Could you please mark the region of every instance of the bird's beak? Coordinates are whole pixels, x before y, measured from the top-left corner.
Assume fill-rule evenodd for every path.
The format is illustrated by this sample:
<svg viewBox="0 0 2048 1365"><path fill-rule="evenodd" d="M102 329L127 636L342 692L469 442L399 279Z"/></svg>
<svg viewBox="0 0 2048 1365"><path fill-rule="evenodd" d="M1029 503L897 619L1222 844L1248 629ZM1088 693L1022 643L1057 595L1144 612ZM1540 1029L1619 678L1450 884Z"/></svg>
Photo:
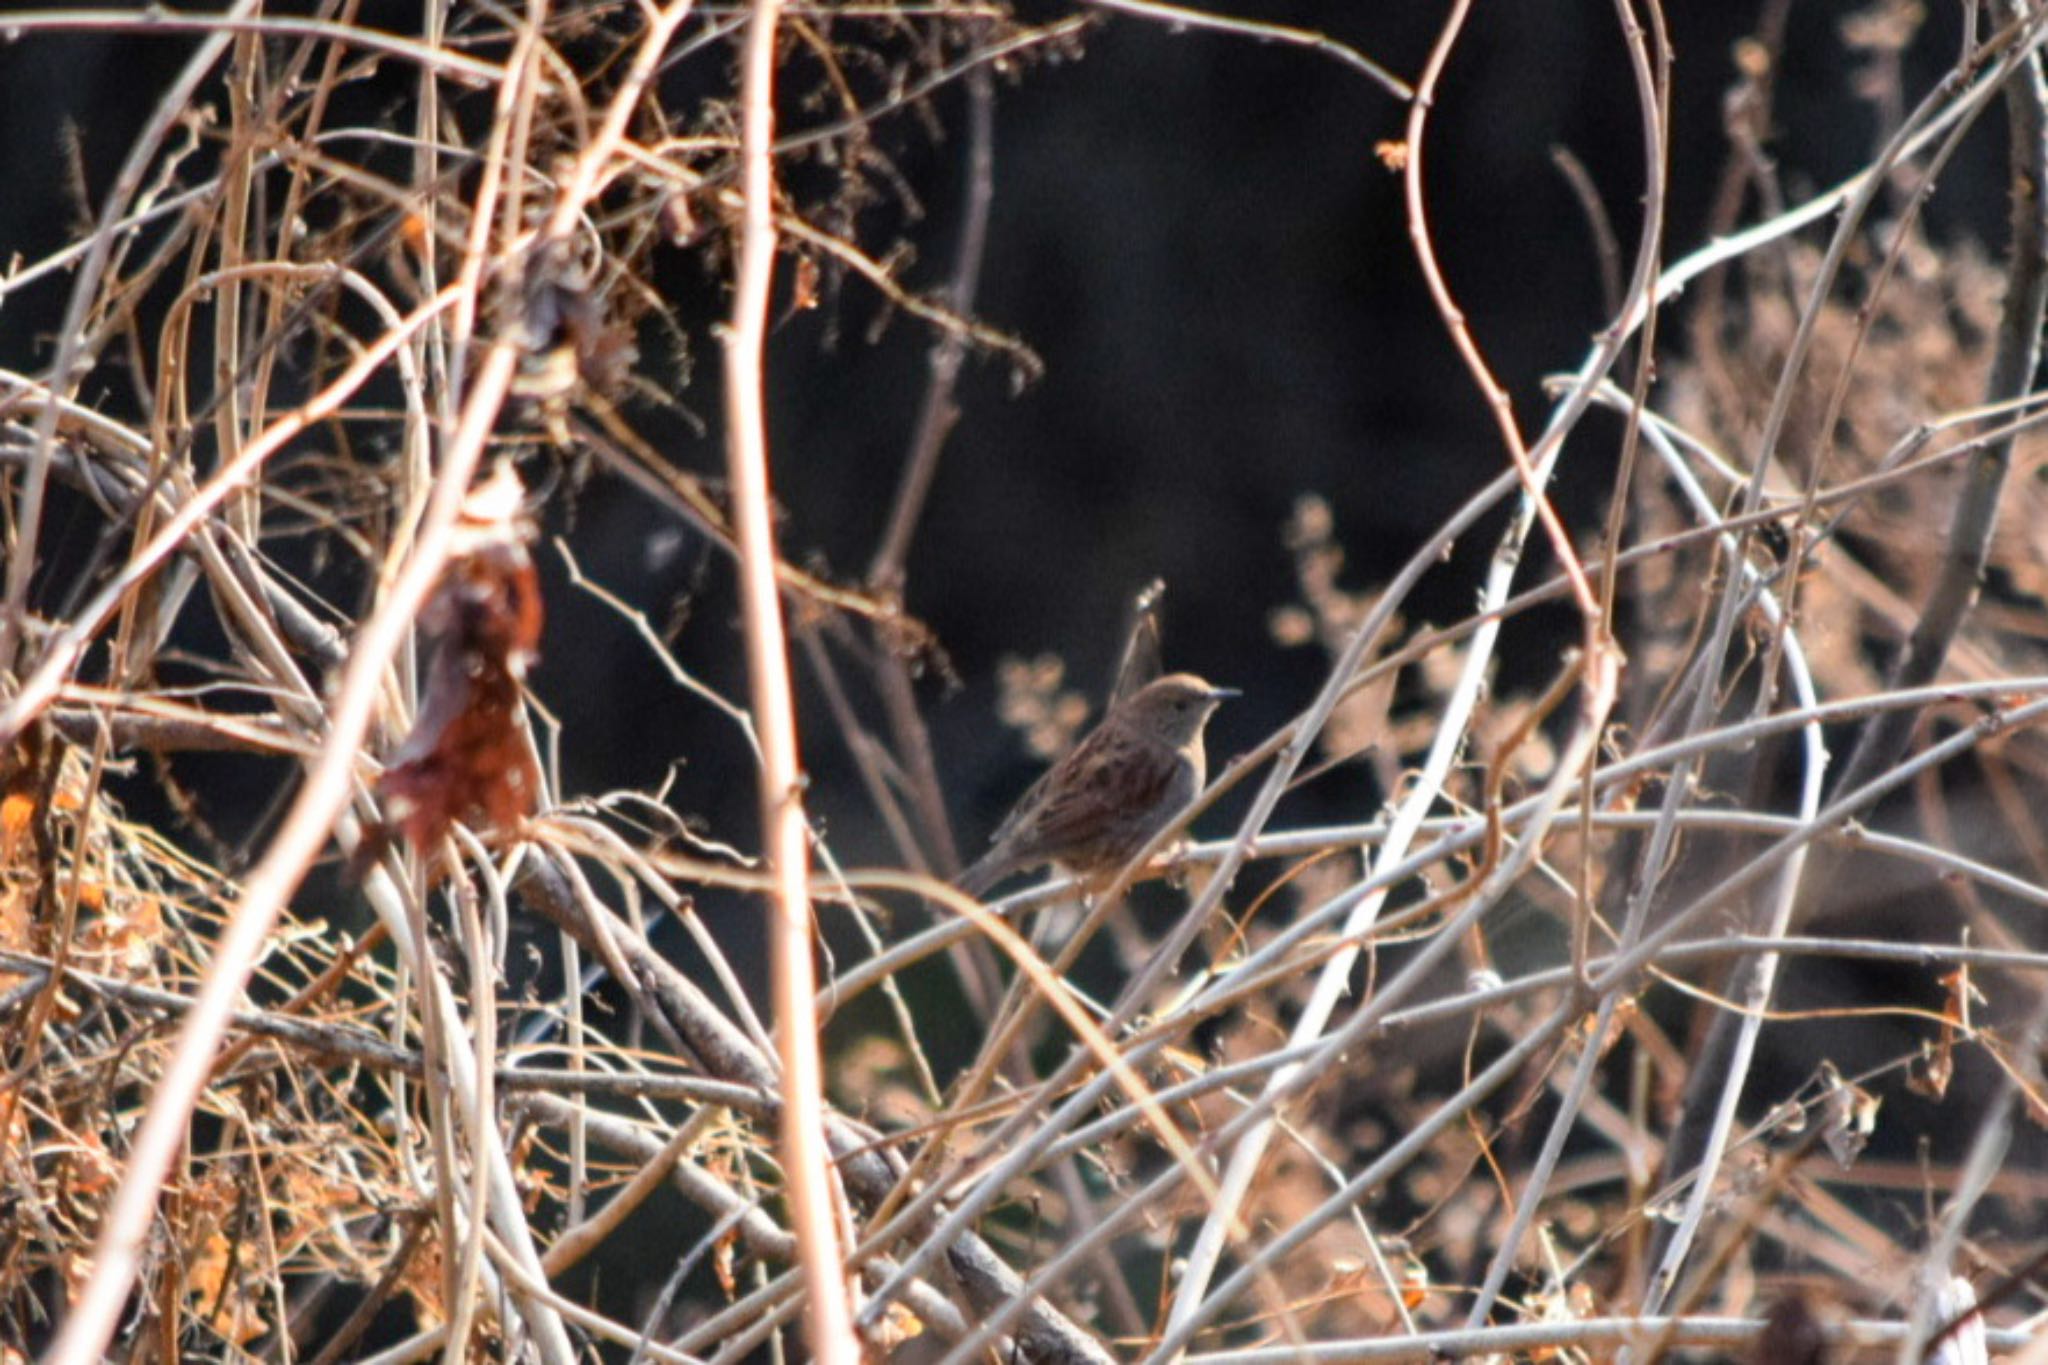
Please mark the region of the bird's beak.
<svg viewBox="0 0 2048 1365"><path fill-rule="evenodd" d="M1218 702L1229 699L1240 697L1242 693L1240 689L1229 687L1211 687L1206 695L1211 701Z"/></svg>

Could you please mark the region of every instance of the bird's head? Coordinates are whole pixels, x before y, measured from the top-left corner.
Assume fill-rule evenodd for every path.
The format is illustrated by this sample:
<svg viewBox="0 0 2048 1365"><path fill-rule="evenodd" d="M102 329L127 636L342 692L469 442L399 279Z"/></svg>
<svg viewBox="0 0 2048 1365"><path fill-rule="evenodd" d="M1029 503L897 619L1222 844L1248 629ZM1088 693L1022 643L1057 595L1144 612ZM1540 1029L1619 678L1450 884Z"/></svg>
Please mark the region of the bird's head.
<svg viewBox="0 0 2048 1365"><path fill-rule="evenodd" d="M1239 695L1236 689L1216 687L1193 674L1180 673L1159 677L1126 699L1116 708L1131 724L1177 749L1197 739L1220 701Z"/></svg>

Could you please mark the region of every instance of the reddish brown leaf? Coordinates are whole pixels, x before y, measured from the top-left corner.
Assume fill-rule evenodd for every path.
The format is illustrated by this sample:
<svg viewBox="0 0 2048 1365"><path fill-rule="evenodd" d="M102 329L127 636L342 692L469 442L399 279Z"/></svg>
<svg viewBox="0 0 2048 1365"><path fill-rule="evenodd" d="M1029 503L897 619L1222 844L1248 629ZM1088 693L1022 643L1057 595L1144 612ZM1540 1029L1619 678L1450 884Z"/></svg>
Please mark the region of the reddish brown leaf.
<svg viewBox="0 0 2048 1365"><path fill-rule="evenodd" d="M394 755L378 786L389 824L423 850L435 848L456 820L484 830L509 830L534 809L541 778L521 722L521 682L538 646L543 613L536 575L526 544L532 529L517 515L522 488L508 465L501 465L466 501L459 546L421 620L439 638L414 727Z"/></svg>

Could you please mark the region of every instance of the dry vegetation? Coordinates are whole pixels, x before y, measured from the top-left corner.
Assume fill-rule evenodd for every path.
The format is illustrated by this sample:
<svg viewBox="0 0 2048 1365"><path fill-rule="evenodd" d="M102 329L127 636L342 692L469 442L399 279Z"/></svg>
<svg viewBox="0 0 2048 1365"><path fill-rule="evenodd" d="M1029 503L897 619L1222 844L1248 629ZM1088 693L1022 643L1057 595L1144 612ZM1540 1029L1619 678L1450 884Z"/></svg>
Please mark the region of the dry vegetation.
<svg viewBox="0 0 2048 1365"><path fill-rule="evenodd" d="M1078 52L1095 10L1033 28L996 5L453 7L419 34L371 32L338 0L311 18L39 15L14 40L95 24L194 36L184 75L63 254L14 264L0 291L59 290L69 309L41 372L0 375L7 568L0 632L0 1360L347 1359L815 1359L1244 1360L1258 1347L1360 1359L1446 1352L1645 1359L1687 1348L1799 1359L1804 1330L1836 1350L2013 1349L2042 1317L2047 1183L2006 1156L2042 1123L2047 898L2041 405L2034 390L2044 279L2042 9L1986 5L1938 89L1901 90L1890 55L1914 35L1912 6L1880 5L1849 28L1892 125L1858 177L1802 200L1755 149L1770 121L1772 37L1748 51L1715 243L1683 257L1662 241L1664 60L1656 5L1624 6L1650 170L1644 237L1616 249L1612 326L1529 431L1502 417L1503 474L1376 591L1347 586L1339 524L1312 498L1285 531L1302 592L1271 617L1276 644L1327 653L1320 695L1215 785L1255 793L1234 838L1190 857L1169 927L1145 936L1106 887L1013 895L997 919L932 878L959 867L912 677L937 657L902 571L968 354L1032 375L1027 346L972 317L982 185L948 287L903 288L904 242L862 238L863 210L908 195L869 132L956 82L970 90L962 153L986 151L987 83ZM755 690L719 704L759 747L768 833L692 829L657 793L571 793L522 679L547 630L534 582L532 523L587 480L619 480L732 552ZM886 536L863 580L837 582L773 555L760 446L759 338L769 314L858 288L934 336L930 391ZM783 616L835 708L802 744L852 746L910 872L845 870L800 822ZM712 334L669 313L652 258L681 249L732 291L721 366L730 469L679 468L643 431ZM1919 218L1958 140L2002 119L2014 142L2010 236L1936 245ZM1492 381L1428 252L1429 66L1411 89L1316 34L1266 30L1410 103L1409 138L1382 156L1409 183L1419 257L1486 401ZM279 804L248 866L200 819L180 767L191 752L239 754ZM774 1008L741 993L690 901L705 886L743 889L782 928ZM1403 619L1415 583L1504 508L1508 526L1468 619L1427 631ZM1388 797L1375 819L1318 830L1270 819L1290 788L1362 762ZM1891 962L1888 993L1776 1015L1777 976L1802 959ZM1054 753L1082 718L1054 662L1012 673L1004 718ZM512 916L551 926L572 987L555 998L505 998L502 957ZM1614 515L1577 536L1543 497L1565 455L1613 470ZM1862 1155L1903 1094L1949 1117L1918 1161ZM1915 1046L1855 1075L1830 1060L1845 1023L1901 1020ZM1064 969L1103 930L1124 982L1116 1000L1083 1000ZM1503 639L1562 664L1546 686L1488 696ZM812 1011L810 914L866 934L866 957L833 956ZM959 1027L959 997L976 1013L974 1064L936 1075L920 1040ZM710 970L686 975L648 944L654 914L678 916ZM577 1269L624 1237L647 1283L615 1293ZM108 796L111 774L152 780L169 815L152 826ZM1845 909L1902 884L1920 893L1909 921L1872 926ZM1810 1069L1789 1089L1750 1083L1772 1047ZM832 1018L870 990L887 998L858 1033ZM347 864L331 895L306 894L309 870ZM96 536L52 538L58 509ZM622 1004L589 1009L585 973Z"/></svg>

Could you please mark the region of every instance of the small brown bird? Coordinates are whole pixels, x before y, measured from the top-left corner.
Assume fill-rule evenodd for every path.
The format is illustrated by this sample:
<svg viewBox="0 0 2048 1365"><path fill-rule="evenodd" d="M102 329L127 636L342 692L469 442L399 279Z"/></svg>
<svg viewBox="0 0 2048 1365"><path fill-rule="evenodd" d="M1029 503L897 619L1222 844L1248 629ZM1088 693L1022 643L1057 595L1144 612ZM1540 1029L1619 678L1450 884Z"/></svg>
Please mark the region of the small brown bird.
<svg viewBox="0 0 2048 1365"><path fill-rule="evenodd" d="M992 849L957 878L958 889L977 897L1012 873L1054 862L1083 875L1113 872L1124 865L1200 792L1207 779L1203 729L1218 704L1238 691L1214 686L1189 673L1161 676L1111 708L1101 722L1067 755L1032 785L992 837Z"/></svg>

